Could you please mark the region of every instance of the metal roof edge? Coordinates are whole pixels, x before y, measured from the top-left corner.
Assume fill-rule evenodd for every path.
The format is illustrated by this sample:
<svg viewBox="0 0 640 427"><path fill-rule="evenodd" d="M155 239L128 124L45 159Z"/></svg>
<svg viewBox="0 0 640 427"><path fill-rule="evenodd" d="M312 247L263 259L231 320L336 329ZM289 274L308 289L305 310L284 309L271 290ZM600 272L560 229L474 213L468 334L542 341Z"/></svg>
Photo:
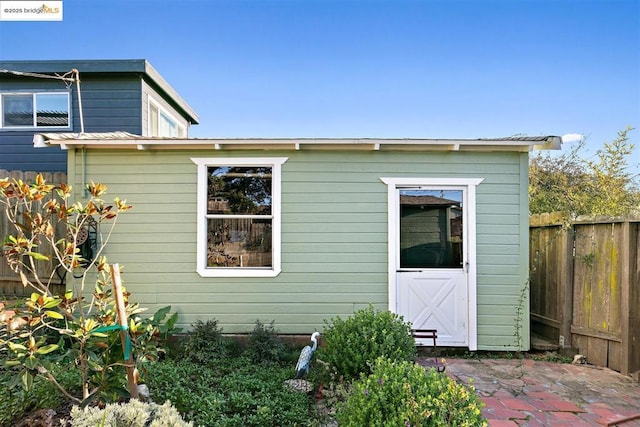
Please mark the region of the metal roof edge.
<svg viewBox="0 0 640 427"><path fill-rule="evenodd" d="M167 138L145 137L124 132L107 132L105 133L42 133L34 135L34 146L39 147L52 145L71 146L82 146L107 149L128 147L141 149L181 147L225 149L223 148L281 149L322 148L326 149L344 147L370 148L375 151L385 147L393 147L397 149L416 150L428 148L451 151L482 148L512 151L529 151L533 149L560 149L561 138L557 136L535 137L464 139L389 138Z"/></svg>
<svg viewBox="0 0 640 427"><path fill-rule="evenodd" d="M178 93L147 60L144 60L145 68L145 74L166 93L187 116L189 116L189 121L194 124L199 124L199 119L197 113L193 109Z"/></svg>

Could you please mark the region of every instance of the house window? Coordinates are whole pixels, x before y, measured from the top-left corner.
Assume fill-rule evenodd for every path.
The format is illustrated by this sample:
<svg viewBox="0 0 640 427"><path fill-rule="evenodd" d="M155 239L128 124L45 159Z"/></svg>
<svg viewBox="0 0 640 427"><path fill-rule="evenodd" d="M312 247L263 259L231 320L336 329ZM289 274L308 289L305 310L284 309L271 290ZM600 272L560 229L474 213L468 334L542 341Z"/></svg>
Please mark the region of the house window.
<svg viewBox="0 0 640 427"><path fill-rule="evenodd" d="M288 159L284 158L194 158L194 162L198 167L198 197L197 270L200 275L206 277L274 277L280 273L280 187L281 165Z"/></svg>
<svg viewBox="0 0 640 427"><path fill-rule="evenodd" d="M2 118L1 123L1 128L68 128L70 125L70 97L68 92L45 92L33 93L22 92L18 93L4 93L0 94L1 101L0 108Z"/></svg>
<svg viewBox="0 0 640 427"><path fill-rule="evenodd" d="M186 137L186 127L178 122L174 117L149 98L149 113L148 128L149 136L158 137Z"/></svg>

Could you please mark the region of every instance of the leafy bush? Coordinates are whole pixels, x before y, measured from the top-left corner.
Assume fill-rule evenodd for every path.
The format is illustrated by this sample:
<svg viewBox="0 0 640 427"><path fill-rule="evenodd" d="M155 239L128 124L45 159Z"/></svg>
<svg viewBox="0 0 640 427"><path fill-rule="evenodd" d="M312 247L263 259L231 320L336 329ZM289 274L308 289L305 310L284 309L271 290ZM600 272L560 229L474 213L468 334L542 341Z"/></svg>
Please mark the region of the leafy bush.
<svg viewBox="0 0 640 427"><path fill-rule="evenodd" d="M354 382L345 403L337 407L336 418L340 426L373 426L411 426L415 427L436 426L462 426L471 427L488 425L481 414L482 403L476 395L473 387L459 384L445 375L440 374L434 369L427 370L412 362L395 362L380 357L374 364L372 374Z"/></svg>
<svg viewBox="0 0 640 427"><path fill-rule="evenodd" d="M133 399L127 403L113 404L108 404L102 409L95 407L89 407L84 410L75 405L71 412L71 427L93 427L97 426L110 427L189 427L194 424L184 421L176 409L168 401L162 405L158 405L154 403L146 403Z"/></svg>
<svg viewBox="0 0 640 427"><path fill-rule="evenodd" d="M336 370L337 374L348 380L356 378L362 373L367 374L371 372L370 365L379 357L384 357L396 361L411 361L415 359L416 351L410 323L404 322L402 317L388 311L377 311L371 306L358 311L352 316L344 320L339 317L333 318L330 323L325 320L325 328L323 334L324 345L318 350L318 358L327 363Z"/></svg>
<svg viewBox="0 0 640 427"><path fill-rule="evenodd" d="M292 391L285 386L284 381L290 378L291 366L257 365L244 357L221 359L205 368L187 359L180 361L167 360L149 366L148 384L153 401L159 402L170 400L186 420L192 421L196 425L207 427L236 426L265 426L304 426L312 423L312 416L309 411L311 404L310 398L305 394Z"/></svg>
<svg viewBox="0 0 640 427"><path fill-rule="evenodd" d="M247 339L247 346L245 350L244 355L254 363L265 365L266 364L277 363L289 360L290 351L288 347L278 338L277 333L273 325L273 320L268 326L257 320L253 330Z"/></svg>
<svg viewBox="0 0 640 427"><path fill-rule="evenodd" d="M222 358L233 356L235 352L234 348L237 344L233 341L222 336L222 328L218 326L218 321L214 319L210 319L205 322L199 320L194 324L191 325L192 329L189 333L183 346L183 356L196 363L207 364Z"/></svg>

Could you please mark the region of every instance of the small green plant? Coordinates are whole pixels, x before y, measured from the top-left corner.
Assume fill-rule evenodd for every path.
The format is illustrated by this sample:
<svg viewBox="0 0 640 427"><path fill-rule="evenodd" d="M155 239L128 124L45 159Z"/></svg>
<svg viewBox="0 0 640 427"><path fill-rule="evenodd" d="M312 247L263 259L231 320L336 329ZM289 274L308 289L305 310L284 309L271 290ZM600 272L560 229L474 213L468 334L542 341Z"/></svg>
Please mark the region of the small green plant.
<svg viewBox="0 0 640 427"><path fill-rule="evenodd" d="M253 330L247 338L247 346L244 353L246 357L254 363L263 365L282 362L289 359L289 350L285 344L278 338L277 332L274 327L274 320L266 325L257 320Z"/></svg>
<svg viewBox="0 0 640 427"><path fill-rule="evenodd" d="M588 267L592 267L594 262L595 257L595 253L591 253L584 255L581 259L583 264L584 264Z"/></svg>
<svg viewBox="0 0 640 427"><path fill-rule="evenodd" d="M370 427L403 426L421 427L432 426L486 426L487 422L481 415L482 402L478 398L473 387L459 384L445 375L440 374L434 369L427 370L412 362L405 361L395 362L388 359L380 358L373 364L371 375L363 376L352 384L347 400L337 408L336 418L340 426L349 427L372 426Z"/></svg>
<svg viewBox="0 0 640 427"><path fill-rule="evenodd" d="M322 336L325 345L319 349L317 358L329 364L337 374L347 380L359 377L360 374L369 374L371 370L371 364L379 357L384 357L396 361L413 361L416 356L416 350L410 323L404 321L402 317L388 311L377 311L372 305L360 310L346 320L339 317L334 318L329 322L325 321L325 329Z"/></svg>
<svg viewBox="0 0 640 427"><path fill-rule="evenodd" d="M573 359L571 357L565 356L554 351L547 351L542 354L532 354L531 357L533 360L546 362L563 363L571 363Z"/></svg>
<svg viewBox="0 0 640 427"><path fill-rule="evenodd" d="M170 402L166 402L162 405L151 403L145 403L135 399L125 403L121 403L107 404L104 408L90 407L84 409L74 406L71 411L71 427L120 427L124 426L133 427L192 427L192 423L184 421L176 409L172 406Z"/></svg>
<svg viewBox="0 0 640 427"><path fill-rule="evenodd" d="M218 321L214 319L210 319L205 322L199 320L195 323L191 325L192 329L189 333L183 346L183 353L186 358L193 362L204 364L208 364L213 361L226 357L232 356L234 352L234 342L222 336L222 328L218 326Z"/></svg>

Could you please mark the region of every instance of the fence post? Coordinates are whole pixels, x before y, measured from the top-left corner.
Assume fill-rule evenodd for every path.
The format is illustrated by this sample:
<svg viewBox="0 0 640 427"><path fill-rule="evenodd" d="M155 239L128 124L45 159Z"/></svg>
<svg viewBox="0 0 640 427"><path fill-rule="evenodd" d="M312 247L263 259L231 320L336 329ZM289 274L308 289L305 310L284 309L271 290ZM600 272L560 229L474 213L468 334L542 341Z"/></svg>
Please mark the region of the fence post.
<svg viewBox="0 0 640 427"><path fill-rule="evenodd" d="M631 317L630 319L631 309L630 303L631 297L631 287L632 283L631 278L631 242L636 242L635 238L631 239L631 231L630 222L627 218L622 224L622 241L620 244L620 263L621 267L620 294L621 299L620 304L621 315L620 319L621 325L621 354L620 373L624 375L630 374L632 362L633 348L632 350L633 336L631 327Z"/></svg>
<svg viewBox="0 0 640 427"><path fill-rule="evenodd" d="M560 252L559 285L558 295L559 299L558 309L561 311L558 314L560 343L562 348L572 346L571 329L573 318L573 298L574 276L573 272L574 260L574 252L575 230L572 224L566 227L562 235L560 246Z"/></svg>

